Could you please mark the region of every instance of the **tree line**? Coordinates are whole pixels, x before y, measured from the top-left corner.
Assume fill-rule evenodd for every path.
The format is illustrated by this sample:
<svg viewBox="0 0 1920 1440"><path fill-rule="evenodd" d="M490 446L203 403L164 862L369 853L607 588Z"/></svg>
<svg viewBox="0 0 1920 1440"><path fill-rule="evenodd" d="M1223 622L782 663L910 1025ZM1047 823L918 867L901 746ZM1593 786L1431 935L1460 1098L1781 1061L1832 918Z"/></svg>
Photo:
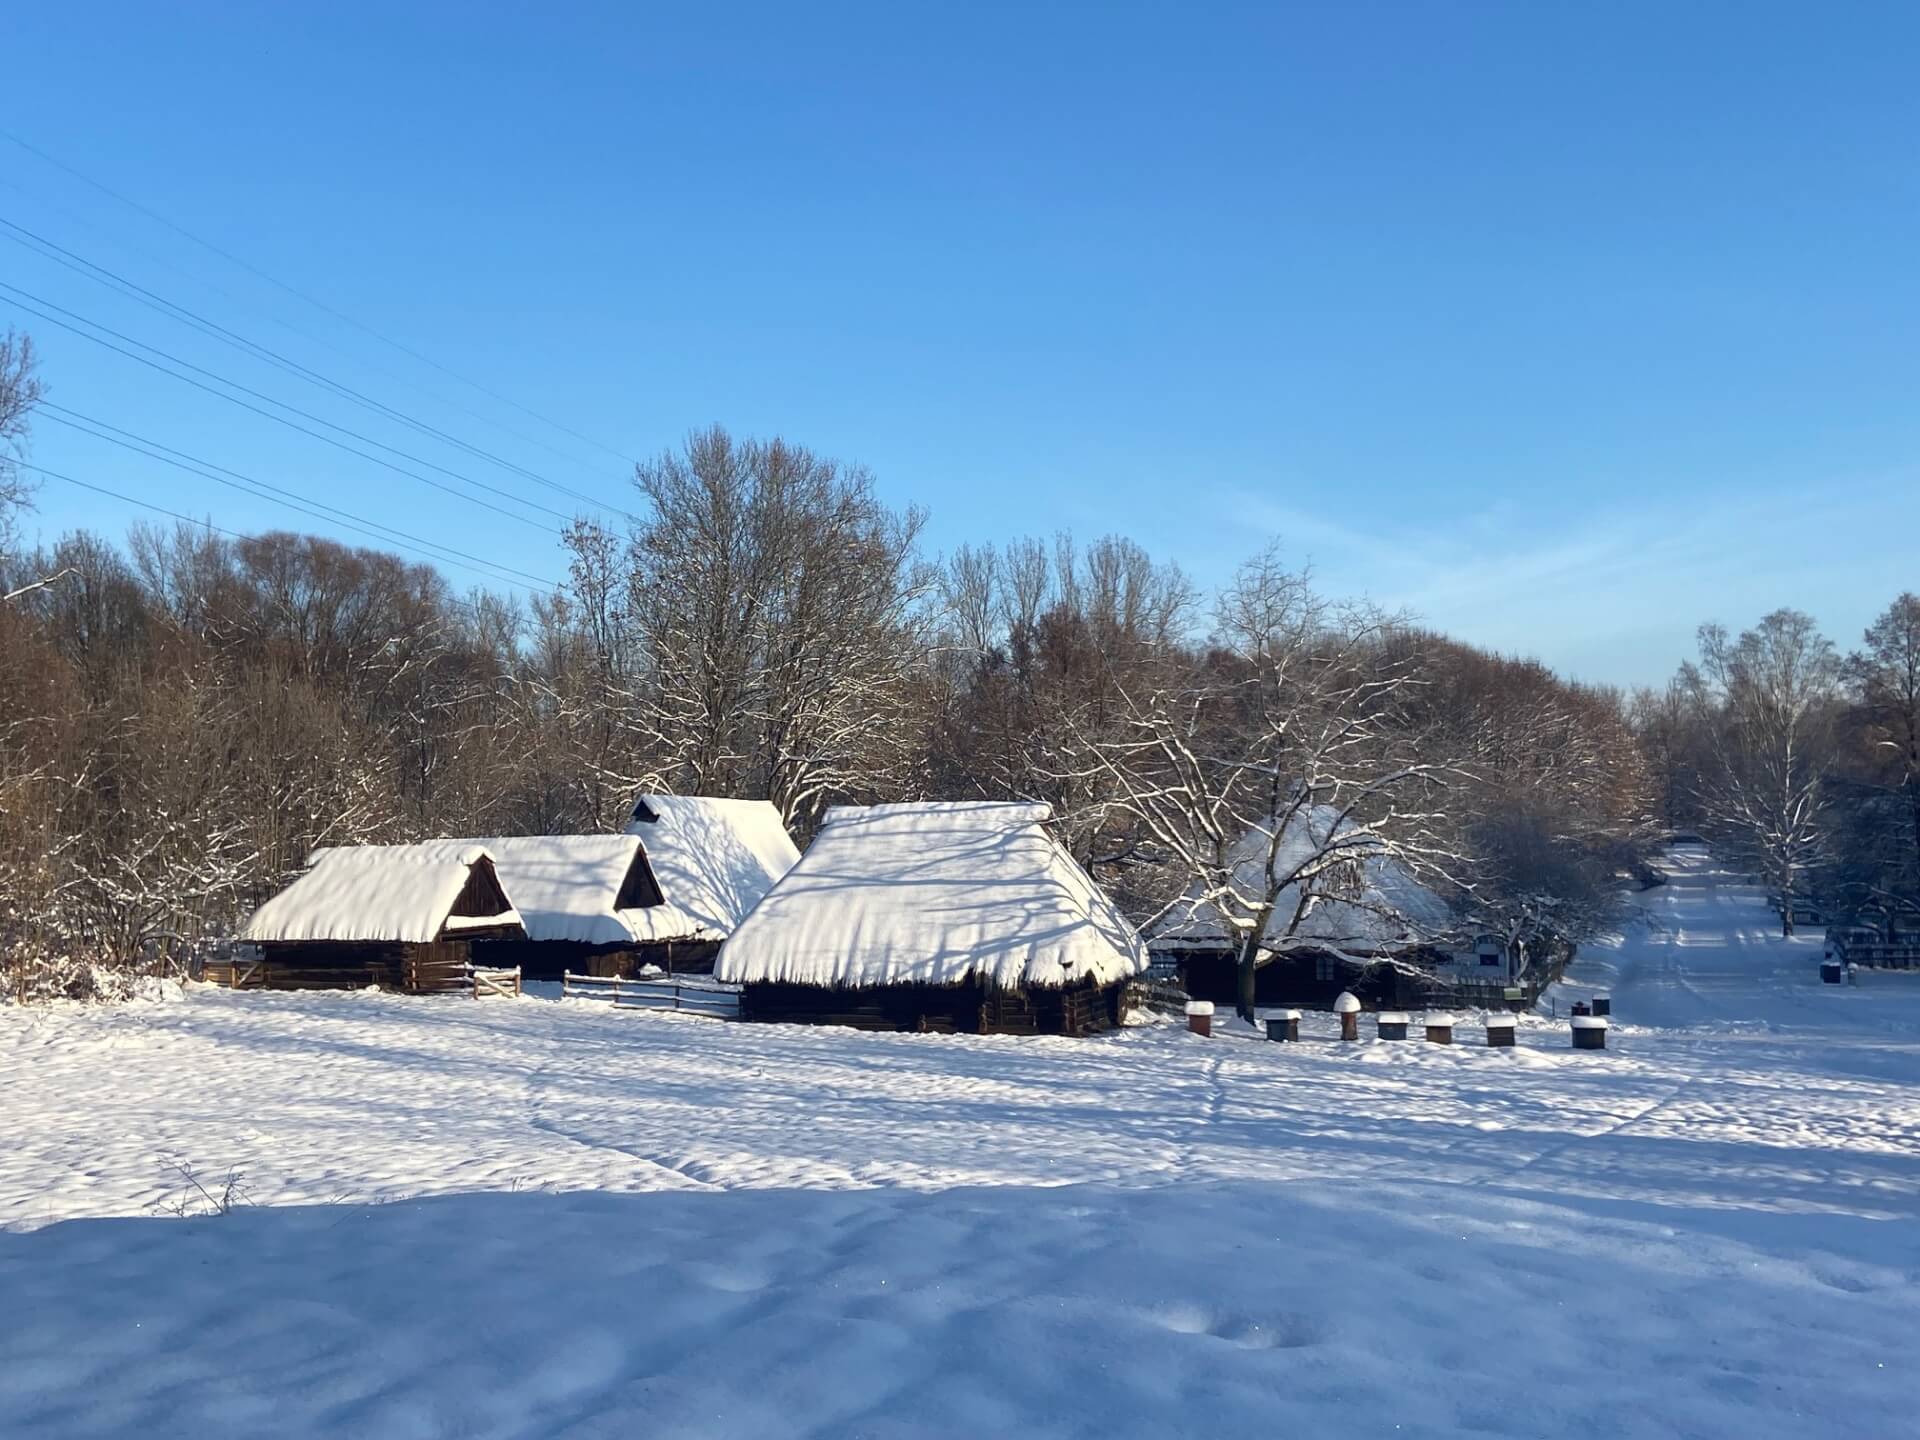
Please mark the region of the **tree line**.
<svg viewBox="0 0 1920 1440"><path fill-rule="evenodd" d="M1673 830L1698 832L1768 885L1780 907L1783 934L1794 933L1796 901L1823 913L1885 927L1886 934L1920 916L1920 597L1904 592L1867 628L1857 649L1843 653L1802 611L1779 609L1736 636L1714 623L1700 628L1697 659L1684 664L1665 690L1636 693L1629 711L1651 766L1664 823Z"/></svg>
<svg viewBox="0 0 1920 1440"><path fill-rule="evenodd" d="M1180 897L1210 901L1238 938L1245 977L1328 901L1364 897L1367 868L1391 860L1450 901L1460 937L1490 934L1560 956L1610 921L1621 881L1683 812L1670 789L1704 796L1711 752L1698 718L1734 692L1739 642L1727 642L1728 669L1705 666L1669 741L1652 699L1569 683L1537 663L1489 654L1372 607L1332 599L1272 549L1203 584L1126 538L1021 537L929 556L921 513L884 504L869 473L784 441L743 439L716 428L637 468L635 520L626 531L578 520L565 535L569 580L552 595L457 594L432 567L306 535L223 536L196 525L137 526L122 544L76 532L41 550L0 544L0 949L16 987L71 994L224 933L324 844L618 828L640 790L768 798L803 842L829 805L920 798L1045 800L1074 854L1138 921ZM1249 836L1272 853L1248 866ZM14 341L11 373L32 379Z"/></svg>

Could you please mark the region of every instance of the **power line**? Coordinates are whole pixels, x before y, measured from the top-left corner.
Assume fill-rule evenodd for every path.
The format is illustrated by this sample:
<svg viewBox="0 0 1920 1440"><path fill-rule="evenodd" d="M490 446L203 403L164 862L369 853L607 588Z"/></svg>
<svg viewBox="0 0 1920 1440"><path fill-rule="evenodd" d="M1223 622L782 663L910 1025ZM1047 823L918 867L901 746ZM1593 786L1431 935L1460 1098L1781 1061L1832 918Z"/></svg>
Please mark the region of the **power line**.
<svg viewBox="0 0 1920 1440"><path fill-rule="evenodd" d="M316 518L334 518L352 528L365 525L384 534L375 536L367 529L357 531L391 543L404 542L442 552L450 564L466 561L500 573L497 578L515 577L552 590L555 582L411 533L327 503L301 491L291 490L200 458L53 402L41 401L35 410L54 422L232 488L297 509ZM320 516L310 505L329 513Z"/></svg>
<svg viewBox="0 0 1920 1440"><path fill-rule="evenodd" d="M91 280L269 364L383 416L585 504L631 517L630 512L549 478L350 387L155 292L1 215L0 226L6 229L0 236Z"/></svg>
<svg viewBox="0 0 1920 1440"><path fill-rule="evenodd" d="M394 339L337 310L128 197L59 160L10 131L0 127L0 138L5 138L45 162L136 211L286 293L423 364L555 429L631 465L637 463L626 455L446 367Z"/></svg>
<svg viewBox="0 0 1920 1440"><path fill-rule="evenodd" d="M430 387L417 378L368 360L364 355L351 353L333 340L272 311L262 309L262 318L272 325L349 361L521 442L535 447L571 465L599 474L598 465L504 422L497 413L479 410ZM108 232L100 223L36 195L10 178L0 175L0 185L98 235L108 235L118 245L194 284L241 306L251 303L226 287L129 241L124 234Z"/></svg>
<svg viewBox="0 0 1920 1440"><path fill-rule="evenodd" d="M211 523L123 493L31 462L17 462L21 468L52 479L100 494L155 513L237 539L271 544L271 537L228 530ZM439 563L456 564L456 568L472 570L472 567L444 561ZM433 556L424 556L420 558L435 560ZM482 576L491 580L498 577Z"/></svg>
<svg viewBox="0 0 1920 1440"><path fill-rule="evenodd" d="M8 303L51 324L244 409L459 498L548 533L558 533L552 527L463 492L278 415L112 343L17 299ZM564 520L571 518L563 513L516 496L510 492L470 479L316 416L220 376L53 304L0 280L0 289L24 296L88 326L209 377L229 387L336 430L482 489Z"/></svg>

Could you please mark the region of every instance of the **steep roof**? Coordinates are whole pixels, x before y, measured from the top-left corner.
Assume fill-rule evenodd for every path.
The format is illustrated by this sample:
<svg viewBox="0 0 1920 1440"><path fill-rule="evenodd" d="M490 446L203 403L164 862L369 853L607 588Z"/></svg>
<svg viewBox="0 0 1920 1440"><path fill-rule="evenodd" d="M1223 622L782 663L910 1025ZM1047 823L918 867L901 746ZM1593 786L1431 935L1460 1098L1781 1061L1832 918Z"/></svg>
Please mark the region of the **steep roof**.
<svg viewBox="0 0 1920 1440"><path fill-rule="evenodd" d="M1274 855L1270 873L1282 878L1313 858L1338 834L1358 865L1358 888L1348 895L1312 894L1310 910L1290 937L1283 933L1300 901L1300 884L1291 882L1281 892L1264 939L1269 948L1324 948L1358 954L1381 954L1417 945L1445 930L1453 917L1444 900L1420 881L1402 860L1384 850L1361 825L1340 821L1338 809L1323 804L1302 809L1289 818ZM1232 942L1236 933L1224 923L1219 905L1197 884L1144 927L1151 949L1211 948ZM1236 885L1243 893L1258 893L1273 829L1254 827L1236 843L1229 854Z"/></svg>
<svg viewBox="0 0 1920 1440"><path fill-rule="evenodd" d="M1117 908L1044 827L1052 813L1046 805L957 802L831 808L810 848L723 945L715 970L720 979L866 987L895 983L948 984L979 976L1004 987L1054 987L1091 976L1102 983L1139 974L1147 960L1137 936Z"/></svg>
<svg viewBox="0 0 1920 1440"><path fill-rule="evenodd" d="M463 928L453 911L480 864L492 861L487 848L470 841L437 841L411 845L332 847L314 851L304 872L256 911L238 937L251 942L349 941L426 943ZM508 908L491 916L490 925L519 926L508 890Z"/></svg>
<svg viewBox="0 0 1920 1440"><path fill-rule="evenodd" d="M645 871L641 841L636 836L594 834L500 837L469 841L491 854L504 889L512 899L531 940L619 945L646 936L647 925L637 908L620 904L636 863Z"/></svg>
<svg viewBox="0 0 1920 1440"><path fill-rule="evenodd" d="M645 794L637 800L627 833L639 839L663 899L660 905L621 912L641 941L700 936L718 938L731 934L800 858L775 806L764 801Z"/></svg>

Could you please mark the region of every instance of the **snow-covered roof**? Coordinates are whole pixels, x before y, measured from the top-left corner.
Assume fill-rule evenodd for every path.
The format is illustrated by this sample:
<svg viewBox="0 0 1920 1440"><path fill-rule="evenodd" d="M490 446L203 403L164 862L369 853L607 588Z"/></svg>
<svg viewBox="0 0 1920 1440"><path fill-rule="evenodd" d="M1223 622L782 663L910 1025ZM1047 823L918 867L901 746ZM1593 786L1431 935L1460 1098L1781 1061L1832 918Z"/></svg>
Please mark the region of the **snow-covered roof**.
<svg viewBox="0 0 1920 1440"><path fill-rule="evenodd" d="M1103 983L1139 974L1148 963L1138 937L1117 908L1045 828L1052 813L1047 805L958 802L834 807L807 852L724 944L714 971L720 980L870 987L894 983L949 984L977 976L1004 987L1053 987L1090 976Z"/></svg>
<svg viewBox="0 0 1920 1440"><path fill-rule="evenodd" d="M1311 892L1328 886L1325 880L1309 883L1310 909L1290 937L1285 931L1300 900L1300 884L1290 882L1281 892L1264 936L1267 946L1282 948L1324 948L1359 954L1380 954L1421 943L1446 930L1452 915L1444 900L1420 881L1403 861L1379 848L1362 826L1341 819L1334 806L1305 806L1287 820L1269 870L1274 877L1285 877L1323 852L1337 835L1357 865L1358 889L1347 896ZM1218 905L1199 883L1145 926L1148 942L1155 949L1206 949L1232 943L1238 933L1225 923ZM1252 828L1230 851L1235 887L1243 894L1259 894L1273 830L1271 826Z"/></svg>
<svg viewBox="0 0 1920 1440"><path fill-rule="evenodd" d="M410 845L321 848L311 854L307 870L255 912L238 936L249 942L300 942L323 941L427 943L463 926L449 924L455 906L479 862L491 858L486 847L471 841L436 841ZM486 919L488 926L519 926L508 889L509 908Z"/></svg>
<svg viewBox="0 0 1920 1440"><path fill-rule="evenodd" d="M637 800L628 834L639 838L664 901L659 905L621 912L639 941L697 937L721 938L731 934L800 858L776 807L764 801L645 794Z"/></svg>
<svg viewBox="0 0 1920 1440"><path fill-rule="evenodd" d="M517 910L530 940L575 942L586 944L620 944L650 937L644 911L618 904L630 873L642 854L641 841L633 835L588 834L482 838L467 842L484 848L492 857L502 885Z"/></svg>

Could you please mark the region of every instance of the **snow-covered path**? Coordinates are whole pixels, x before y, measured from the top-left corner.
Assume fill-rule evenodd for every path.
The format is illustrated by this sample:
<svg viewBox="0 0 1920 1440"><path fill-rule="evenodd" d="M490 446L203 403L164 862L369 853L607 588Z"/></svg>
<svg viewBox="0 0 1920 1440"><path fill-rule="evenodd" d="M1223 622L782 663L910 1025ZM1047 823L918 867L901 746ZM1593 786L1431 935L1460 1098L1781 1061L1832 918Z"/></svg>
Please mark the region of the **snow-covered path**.
<svg viewBox="0 0 1920 1440"><path fill-rule="evenodd" d="M1920 976L1875 976L1851 991L1817 983L1818 940L1779 941L1757 893L1683 850L1669 886L1638 897L1647 919L1575 963L1566 991L1611 988L1618 1024L1605 1054L1573 1053L1562 1023L1524 1021L1517 1051L1489 1051L1468 1023L1457 1046L1334 1042L1322 1016L1299 1047L1157 1025L1094 1041L871 1035L609 1012L586 1004L192 992L182 1001L108 1009L0 1010L0 1435L700 1435L704 1436L1346 1434L1894 1435L1914 1423L1912 1335L1920 1313ZM211 1185L238 1171L253 1202L222 1218L182 1219L182 1163Z"/></svg>
<svg viewBox="0 0 1920 1440"><path fill-rule="evenodd" d="M1863 1030L1920 1041L1920 1007L1906 976L1865 977L1863 988L1822 987L1816 973L1824 939L1818 927L1785 939L1759 885L1728 870L1699 845L1670 849L1662 863L1669 883L1634 898L1642 921L1613 943L1588 948L1573 970L1585 990L1611 987L1617 1004L1638 1023L1671 1028L1754 1028L1811 1039L1822 1034L1858 1037Z"/></svg>

